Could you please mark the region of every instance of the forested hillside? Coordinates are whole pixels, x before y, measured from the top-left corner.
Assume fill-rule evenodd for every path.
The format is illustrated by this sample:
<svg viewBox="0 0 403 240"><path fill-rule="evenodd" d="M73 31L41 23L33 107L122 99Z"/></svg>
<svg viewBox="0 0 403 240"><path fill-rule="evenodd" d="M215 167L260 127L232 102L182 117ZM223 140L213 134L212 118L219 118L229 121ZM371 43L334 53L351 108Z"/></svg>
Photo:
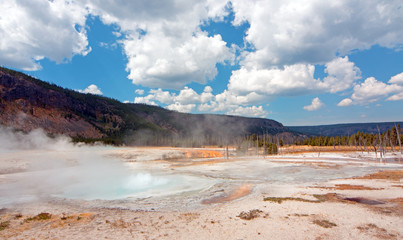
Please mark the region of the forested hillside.
<svg viewBox="0 0 403 240"><path fill-rule="evenodd" d="M189 114L172 111L160 107L141 104L126 104L110 98L89 94L84 94L41 81L19 72L4 68L0 68L0 124L24 131L29 131L40 127L50 134L64 134L72 137L77 141L101 141L114 144L159 145L175 145L198 146L205 144L223 144L232 143L236 137L254 134L266 134L275 135L280 134L293 136L297 134L285 127L280 123L270 119L250 118L234 116L203 114Z"/></svg>
<svg viewBox="0 0 403 240"><path fill-rule="evenodd" d="M299 132L311 135L324 136L349 136L358 132L369 133L375 134L378 133L378 128L380 132L384 132L390 129L396 125L394 124L399 124L403 125L403 122L396 121L398 122L391 122L369 123L360 123L338 124L329 125L307 126L288 126L288 128Z"/></svg>

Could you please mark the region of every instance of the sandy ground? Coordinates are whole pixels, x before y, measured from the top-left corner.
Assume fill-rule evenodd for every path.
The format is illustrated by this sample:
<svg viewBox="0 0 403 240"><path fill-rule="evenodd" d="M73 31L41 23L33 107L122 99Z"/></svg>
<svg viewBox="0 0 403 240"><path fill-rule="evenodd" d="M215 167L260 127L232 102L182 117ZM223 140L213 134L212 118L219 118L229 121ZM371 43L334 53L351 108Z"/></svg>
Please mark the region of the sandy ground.
<svg viewBox="0 0 403 240"><path fill-rule="evenodd" d="M311 152L295 153L271 157L251 156L224 158L221 149L135 148L102 148L92 152L63 152L66 162L77 164L79 157L96 155L114 158L124 163L126 168L135 171L149 171L151 177L175 174L192 178L179 178L179 181L188 181L194 188L178 183L178 189L171 189L165 194L150 193L148 197L129 197L112 200L99 199L89 200L64 198L51 195L43 188L33 192L29 191L10 194L9 185L31 176L37 169L29 168L33 161L45 161L42 156L47 155L46 161L53 156L61 156L60 152L37 153L32 151L0 154L0 195L0 239L403 239L403 166L395 159L401 155L391 152L383 163L376 162L374 154L362 152L323 152L319 155ZM49 167L45 174L62 167L60 165ZM46 186L48 180L36 183ZM163 192L165 187L156 190ZM27 197L30 193L36 197ZM25 196L27 201L20 201Z"/></svg>

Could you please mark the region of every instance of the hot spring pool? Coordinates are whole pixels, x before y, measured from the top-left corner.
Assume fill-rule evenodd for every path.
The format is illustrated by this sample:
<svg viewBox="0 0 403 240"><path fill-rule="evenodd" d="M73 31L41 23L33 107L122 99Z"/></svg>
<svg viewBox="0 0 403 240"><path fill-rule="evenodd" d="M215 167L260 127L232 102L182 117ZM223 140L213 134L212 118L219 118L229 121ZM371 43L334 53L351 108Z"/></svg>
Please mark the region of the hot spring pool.
<svg viewBox="0 0 403 240"><path fill-rule="evenodd" d="M199 191L210 187L218 181L212 179L192 176L188 175L154 173L146 172L140 172L138 173L132 173L116 178L106 178L102 180L97 180L97 182L90 181L85 183L79 183L66 186L62 192L53 196L71 199L75 199L94 200L98 199L103 200L113 200L129 198L144 198L158 196L178 194L180 193L192 191Z"/></svg>
<svg viewBox="0 0 403 240"><path fill-rule="evenodd" d="M64 199L99 200L117 200L129 198L146 198L151 197L177 194L194 191L200 191L208 188L217 183L217 180L201 176L194 176L190 174L183 174L166 171L148 169L143 167L133 166L116 159L105 158L92 154L88 157L84 155L76 156L70 154L69 157L62 160L52 157L45 158L41 155L37 155L27 161L27 168L23 171L0 175L0 205L13 204L36 200L50 199L48 197L54 197ZM48 157L50 153L46 153Z"/></svg>

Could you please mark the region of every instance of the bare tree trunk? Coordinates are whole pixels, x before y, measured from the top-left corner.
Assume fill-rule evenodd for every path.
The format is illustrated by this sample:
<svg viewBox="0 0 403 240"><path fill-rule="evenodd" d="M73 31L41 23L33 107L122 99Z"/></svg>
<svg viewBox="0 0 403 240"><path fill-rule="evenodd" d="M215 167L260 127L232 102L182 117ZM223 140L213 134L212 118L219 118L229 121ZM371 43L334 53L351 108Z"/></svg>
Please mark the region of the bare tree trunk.
<svg viewBox="0 0 403 240"><path fill-rule="evenodd" d="M228 142L226 145L226 159L230 158L229 157Z"/></svg>
<svg viewBox="0 0 403 240"><path fill-rule="evenodd" d="M368 155L369 155L371 143L370 140L372 139L367 139L366 141L366 145L368 142L367 151Z"/></svg>
<svg viewBox="0 0 403 240"><path fill-rule="evenodd" d="M360 136L361 151L363 154L365 150L365 144L364 137Z"/></svg>
<svg viewBox="0 0 403 240"><path fill-rule="evenodd" d="M335 144L336 146L335 140L333 137L333 149L335 150L336 149Z"/></svg>
<svg viewBox="0 0 403 240"><path fill-rule="evenodd" d="M320 157L321 149L321 144L319 139L318 153L318 159Z"/></svg>
<svg viewBox="0 0 403 240"><path fill-rule="evenodd" d="M377 161L378 157L377 159L377 149L375 144L377 143L374 143L373 147L374 149L376 161Z"/></svg>
<svg viewBox="0 0 403 240"><path fill-rule="evenodd" d="M383 155L382 157L383 149L382 150L383 145L382 140L379 127L377 125L378 130L379 144L380 160L380 162L383 162Z"/></svg>
<svg viewBox="0 0 403 240"><path fill-rule="evenodd" d="M263 156L265 159L265 154L266 140L266 136L264 132L263 135Z"/></svg>
<svg viewBox="0 0 403 240"><path fill-rule="evenodd" d="M402 150L401 142L400 137L400 132L397 126L396 127L396 123L395 126L397 134L398 141L401 155L403 153ZM401 160L401 156L399 156L399 164Z"/></svg>

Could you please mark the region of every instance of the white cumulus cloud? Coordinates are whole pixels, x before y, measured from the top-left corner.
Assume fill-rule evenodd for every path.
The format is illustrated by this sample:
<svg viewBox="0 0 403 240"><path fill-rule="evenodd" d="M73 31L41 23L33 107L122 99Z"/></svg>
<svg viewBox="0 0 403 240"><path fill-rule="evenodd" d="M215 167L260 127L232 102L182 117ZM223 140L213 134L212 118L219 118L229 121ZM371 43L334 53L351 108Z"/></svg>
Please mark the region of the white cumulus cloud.
<svg viewBox="0 0 403 240"><path fill-rule="evenodd" d="M174 102L176 103L167 106L167 109L176 111L180 112L184 112L186 113L191 112L194 108L195 110L196 104L182 104L178 102Z"/></svg>
<svg viewBox="0 0 403 240"><path fill-rule="evenodd" d="M313 99L311 105L306 106L302 107L306 110L310 111L314 111L318 110L324 106L324 104L322 103L318 97L317 97Z"/></svg>
<svg viewBox="0 0 403 240"><path fill-rule="evenodd" d="M95 84L93 84L89 85L86 89L82 90L77 90L78 92L83 93L88 93L96 95L100 95L104 94L102 92Z"/></svg>
<svg viewBox="0 0 403 240"><path fill-rule="evenodd" d="M135 93L139 95L143 95L144 94L144 90L142 89L137 89L136 88Z"/></svg>
<svg viewBox="0 0 403 240"><path fill-rule="evenodd" d="M369 77L371 78L368 78L362 83L354 87L354 92L350 98L360 104L364 104L377 101L382 98L386 97L390 94L401 92L403 91L403 87L393 84L389 85L383 82L377 80L373 77Z"/></svg>
<svg viewBox="0 0 403 240"><path fill-rule="evenodd" d="M275 65L292 65L297 63L322 64L330 61L338 55L345 55L355 49L368 49L372 46L377 44L384 47L393 48L399 47L403 40L403 30L400 25L403 20L403 10L401 1L397 0L386 1L368 0L347 0L331 1L303 0L299 1L289 0L280 1L274 0L260 1L238 0L231 0L235 15L234 25L238 25L247 21L250 25L245 40L254 46L256 50L246 54L243 65L251 67L256 66L265 68Z"/></svg>
<svg viewBox="0 0 403 240"><path fill-rule="evenodd" d="M347 98L344 99L337 104L337 106L344 107L352 105L353 101L351 99Z"/></svg>
<svg viewBox="0 0 403 240"><path fill-rule="evenodd" d="M200 103L205 103L213 99L215 97L212 93L212 89L210 86L206 86L203 92L199 94L191 88L185 87L179 91L179 94L173 93L169 91L165 91L160 88L158 89L151 89L148 95L143 97L136 97L135 100L136 103L152 103L154 106L155 104L154 100L163 104L179 104L184 105Z"/></svg>
<svg viewBox="0 0 403 240"><path fill-rule="evenodd" d="M169 89L179 89L188 83L195 82L203 84L212 79L217 75L216 63L224 63L233 59L233 54L219 34L211 36L200 28L203 21L211 20L219 20L228 14L226 9L227 1L195 0L184 1L178 0L156 1L141 0L137 1L124 1L92 0L87 6L92 14L100 16L103 22L107 24L117 24L126 37L121 42L128 61L126 68L129 73L128 78L132 80L134 84L138 84L149 87L159 87Z"/></svg>
<svg viewBox="0 0 403 240"><path fill-rule="evenodd" d="M239 95L254 93L265 96L266 98L281 96L294 96L325 92L336 93L352 88L361 77L360 69L354 63L350 61L347 55L353 51L369 49L373 44L398 50L403 42L403 29L401 25L403 18L403 10L401 2L396 0L385 2L373 0L342 0L335 2L327 2L312 0L292 1L294 0L277 1L273 0L259 1L233 0L232 5L235 16L233 24L237 26L247 22L250 26L246 33L245 41L251 46L241 54L240 69L233 72L228 85L228 90ZM315 64L324 65L326 76L322 79L314 79ZM398 81L396 76L393 81Z"/></svg>
<svg viewBox="0 0 403 240"><path fill-rule="evenodd" d="M401 85L403 85L403 72L401 73L400 73L390 78L392 79L389 80L389 84L390 83L394 84L393 83Z"/></svg>
<svg viewBox="0 0 403 240"><path fill-rule="evenodd" d="M128 59L126 68L129 72L129 78L136 84L152 87L174 88L178 89L190 82L206 83L217 75L216 63L224 64L228 60L233 59L233 54L219 34L210 36L200 28L202 23L209 20L222 20L224 16L228 14L227 1L195 0L184 1L180 0L155 1L143 0L134 1L120 0L115 1L103 0L75 1L71 0L12 0L0 2L0 64L13 67L34 70L41 68L37 61L46 58L60 63L70 59L75 55L85 55L90 51L85 26L88 16L97 16L106 24L113 24L118 27L112 32L121 38L120 42Z"/></svg>
<svg viewBox="0 0 403 240"><path fill-rule="evenodd" d="M69 60L75 55L86 55L91 49L88 45L85 25L86 19L88 13L86 9L70 0L56 0L52 1L36 0L9 0L5 1L0 1L0 64L7 66L28 70L37 70L41 68L38 60L45 58L52 60L59 63Z"/></svg>
<svg viewBox="0 0 403 240"><path fill-rule="evenodd" d="M349 61L348 56L341 58L337 58L327 63L326 64L325 72L329 75L325 77L323 81L323 87L327 89L330 93L334 93L342 91L350 88L356 80L360 79L360 68L356 67L354 63Z"/></svg>
<svg viewBox="0 0 403 240"><path fill-rule="evenodd" d="M285 66L284 69L260 69L254 68L250 69L243 67L240 69L233 72L228 85L228 89L232 92L239 94L245 94L253 92L265 95L298 95L302 92L313 90L317 84L318 81L313 78L314 71L315 69L313 65L296 64L298 65Z"/></svg>
<svg viewBox="0 0 403 240"><path fill-rule="evenodd" d="M322 80L314 78L315 66L307 64L301 64L287 65L282 69L277 68L269 69L262 69L242 67L242 68L233 72L228 85L229 90L237 94L243 94L254 93L267 96L295 96L318 92L328 92L333 93L342 91L352 87L355 81L360 78L360 70L354 63L349 61L348 57L334 59L326 64L325 72L329 74Z"/></svg>
<svg viewBox="0 0 403 240"><path fill-rule="evenodd" d="M262 97L253 93L245 96L239 96L226 90L216 95L212 94L213 90L210 86L206 86L201 94L197 93L193 88L185 87L177 93L161 90L163 89L151 89L148 95L135 98L134 103L143 103L153 105L166 105L167 109L183 112L191 112L197 110L201 112L219 112L234 115L257 117L265 117L267 113L262 106L249 105L253 102L256 102Z"/></svg>
<svg viewBox="0 0 403 240"><path fill-rule="evenodd" d="M264 110L262 106L258 106L244 107L240 106L236 108L227 112L228 115L235 115L251 117L257 117L264 118L266 117L268 113Z"/></svg>
<svg viewBox="0 0 403 240"><path fill-rule="evenodd" d="M155 105L153 106L159 105L156 102L152 101L150 97L146 96L147 97L135 97L134 102L134 103L138 103L150 105Z"/></svg>
<svg viewBox="0 0 403 240"><path fill-rule="evenodd" d="M393 95L386 99L388 101L396 101L403 100L403 92Z"/></svg>
<svg viewBox="0 0 403 240"><path fill-rule="evenodd" d="M162 29L156 29L155 32L149 32L144 37L124 40L124 49L129 61L126 69L130 71L129 77L134 83L149 87L158 87L174 89L179 89L184 85L191 82L205 83L214 78L217 74L216 64L225 62L233 57L230 51L226 46L226 42L222 41L220 34L210 37L205 33L199 31L192 36L190 33L188 39L179 39L174 36L164 36Z"/></svg>
<svg viewBox="0 0 403 240"><path fill-rule="evenodd" d="M355 104L367 105L367 104L381 100L386 98L387 101L396 101L403 100L403 86L398 85L400 78L400 74L399 74L392 77L389 81L390 84L379 81L372 77L367 78L364 82L354 85L353 92L350 98L345 98L336 105L343 107L348 106Z"/></svg>

